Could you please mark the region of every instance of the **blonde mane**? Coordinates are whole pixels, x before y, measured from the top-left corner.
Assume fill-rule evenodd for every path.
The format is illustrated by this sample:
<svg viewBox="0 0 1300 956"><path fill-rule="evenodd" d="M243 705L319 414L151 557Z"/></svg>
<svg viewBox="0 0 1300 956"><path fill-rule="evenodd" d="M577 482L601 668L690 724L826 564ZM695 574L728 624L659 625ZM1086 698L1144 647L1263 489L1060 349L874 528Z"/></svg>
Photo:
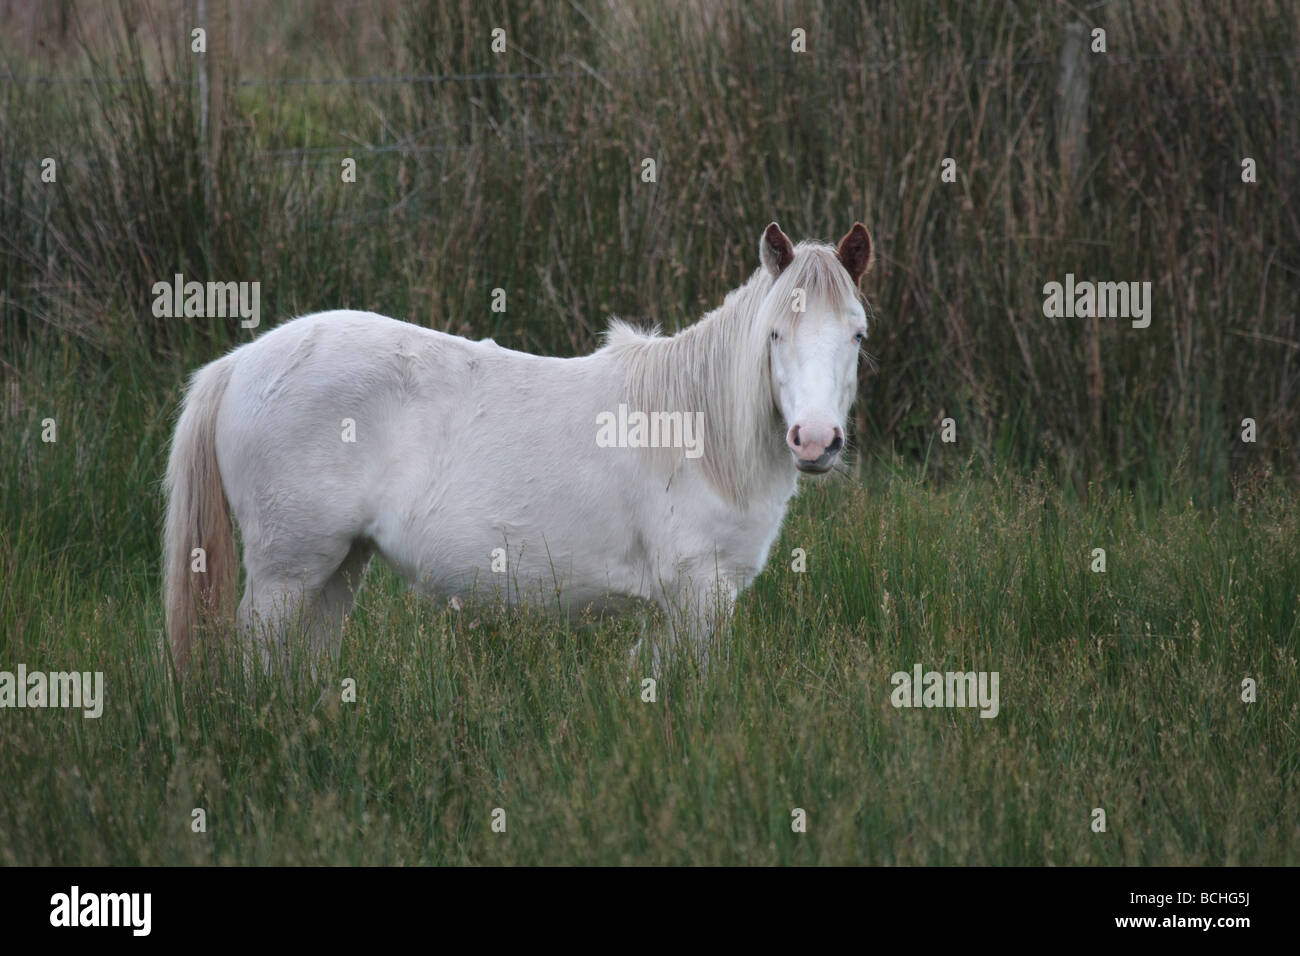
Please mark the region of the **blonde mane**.
<svg viewBox="0 0 1300 956"><path fill-rule="evenodd" d="M711 484L731 503L743 507L762 472L788 459L770 378L768 339L779 321L793 326L807 311L828 308L838 312L859 293L831 245L805 241L794 247L794 258L775 281L765 267L757 269L744 285L726 294L723 304L671 337L639 329L617 319L611 320L603 350L616 354L624 363L629 407L645 412L703 413L703 457L699 459ZM669 454L674 468L681 465L682 449L645 449L649 454ZM805 313L792 311L794 290L804 290Z"/></svg>

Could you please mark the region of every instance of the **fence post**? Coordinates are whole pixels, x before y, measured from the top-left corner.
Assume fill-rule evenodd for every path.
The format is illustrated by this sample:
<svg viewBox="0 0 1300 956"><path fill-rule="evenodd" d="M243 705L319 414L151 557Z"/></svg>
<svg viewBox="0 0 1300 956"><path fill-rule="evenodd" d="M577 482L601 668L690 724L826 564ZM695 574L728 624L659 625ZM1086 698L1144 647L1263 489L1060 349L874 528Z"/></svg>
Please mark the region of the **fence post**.
<svg viewBox="0 0 1300 956"><path fill-rule="evenodd" d="M198 24L206 33L206 52L199 56L198 73L200 108L200 129L205 205L213 222L217 221L214 203L220 196L214 188L214 178L219 167L226 93L225 71L228 54L228 5L226 0L196 0Z"/></svg>
<svg viewBox="0 0 1300 956"><path fill-rule="evenodd" d="M1082 192L1084 171L1087 161L1087 127L1091 66L1087 28L1081 22L1070 22L1065 27L1060 53L1056 119L1056 136L1063 207L1062 222L1071 220ZM1092 434L1098 441L1101 433L1104 384L1100 356L1100 338L1099 319L1094 315L1087 320L1085 331L1087 389Z"/></svg>
<svg viewBox="0 0 1300 956"><path fill-rule="evenodd" d="M219 204L222 195L220 190L215 188L215 177L220 173L227 108L226 99L228 85L230 9L228 0L207 0L210 14L208 67L209 71L209 179L213 184L213 200ZM214 212L221 212L214 207Z"/></svg>
<svg viewBox="0 0 1300 956"><path fill-rule="evenodd" d="M198 87L200 118L200 146L205 206L205 211L211 212L211 169L208 131L210 90L207 65L208 54L205 52L198 57ZM196 0L196 17L199 28L203 30L206 38L209 24L207 0Z"/></svg>
<svg viewBox="0 0 1300 956"><path fill-rule="evenodd" d="M1081 179L1086 160L1086 141L1091 65L1088 47L1088 32L1083 23L1073 22L1066 25L1060 55L1056 126L1058 154L1063 183L1072 193L1071 199L1075 199L1082 184Z"/></svg>

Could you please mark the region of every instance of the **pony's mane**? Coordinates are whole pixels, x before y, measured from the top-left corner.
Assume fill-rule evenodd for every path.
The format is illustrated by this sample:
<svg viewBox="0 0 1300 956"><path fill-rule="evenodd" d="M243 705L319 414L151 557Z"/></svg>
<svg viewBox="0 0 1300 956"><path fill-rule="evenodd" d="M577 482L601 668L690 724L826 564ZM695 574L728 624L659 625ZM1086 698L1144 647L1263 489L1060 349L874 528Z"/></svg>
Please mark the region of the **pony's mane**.
<svg viewBox="0 0 1300 956"><path fill-rule="evenodd" d="M794 259L776 280L760 266L742 286L726 294L723 304L671 337L640 329L612 318L601 351L616 354L624 364L629 406L645 412L703 412L703 456L699 459L711 484L730 502L743 507L754 485L771 461L781 461L787 454L780 429L772 426L778 413L771 385L768 357L768 338L779 320L795 325L802 314L791 309L793 290L802 288L807 312L825 307L839 311L859 294L832 246L806 241L794 247ZM675 468L683 457L682 449L668 449Z"/></svg>

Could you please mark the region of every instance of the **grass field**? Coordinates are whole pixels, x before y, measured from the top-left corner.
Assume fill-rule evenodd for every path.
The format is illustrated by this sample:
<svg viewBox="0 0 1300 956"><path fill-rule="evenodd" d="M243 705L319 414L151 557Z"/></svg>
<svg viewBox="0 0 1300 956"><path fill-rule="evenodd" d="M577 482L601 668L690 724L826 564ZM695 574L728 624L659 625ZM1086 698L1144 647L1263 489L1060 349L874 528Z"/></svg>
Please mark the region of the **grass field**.
<svg viewBox="0 0 1300 956"><path fill-rule="evenodd" d="M63 710L0 710L0 864L367 863L1300 864L1300 442L1300 239L1294 158L1300 151L1300 5L1289 0L1138 0L1124 4L899 0L849 2L441 0L235 4L230 46L192 55L186 0L8 5L0 13L0 669L103 671L107 701L98 720ZM769 565L740 603L711 670L673 665L647 702L629 657L641 620L586 622L417 603L375 566L324 687L247 678L233 661L214 688L177 693L166 662L160 601L161 476L186 374L294 314L350 306L544 355L589 352L611 313L677 330L715 306L755 268L758 234L774 218L795 238L837 239L856 218L871 226L880 255L865 285L873 326L852 431L858 467L804 486ZM1109 50L1090 59L1088 160L1077 184L1059 171L1056 86L1062 38L1071 22L1107 31ZM1070 275L1153 285L1151 327L1045 317L1043 285ZM151 310L154 283L186 279L261 283L262 325L249 331L231 317L165 318ZM894 708L892 674L922 670L998 672L1000 710ZM211 115L200 120L199 64L212 71ZM487 37L500 24L510 41L498 56ZM937 439L946 417L958 423L957 444ZM791 27L806 28L807 52L793 52ZM341 178L341 158L357 158L356 182ZM508 312L490 310L494 289L508 292Z"/></svg>
<svg viewBox="0 0 1300 956"><path fill-rule="evenodd" d="M1098 491L1086 502L1067 500L1050 475L967 474L941 484L898 462L866 461L861 483L841 476L806 483L771 564L741 603L723 655L704 675L683 663L663 675L651 704L627 655L640 630L636 619L571 626L557 618L427 606L408 596L385 570L372 569L323 698L318 688L245 680L233 667L220 689L178 700L165 665L154 546L164 436L161 410L121 367L111 380L81 383L79 410L55 445L32 440L35 429L5 431L6 505L25 504L0 535L0 661L44 670L103 670L107 703L99 720L60 710L5 712L0 749L0 863L1045 863L1250 864L1300 861L1300 744L1295 652L1300 618L1300 529L1290 493L1274 481L1240 488L1233 505L1201 509L1169 490L1160 499ZM990 720L971 710L893 708L891 674L923 669L999 672L1000 712ZM54 549L33 537L28 527L65 527ZM50 389L66 388L67 373L50 362ZM1106 573L1091 571L1093 547L1107 550ZM1257 702L1241 702L1243 678L1258 682ZM792 809L807 810L807 832L792 832ZM206 833L191 832L192 809L206 810ZM356 703L339 700L344 678L355 680ZM1107 832L1092 832L1092 810L1106 810ZM791 571L793 548L807 552L806 572ZM506 810L506 833L490 827L496 807Z"/></svg>

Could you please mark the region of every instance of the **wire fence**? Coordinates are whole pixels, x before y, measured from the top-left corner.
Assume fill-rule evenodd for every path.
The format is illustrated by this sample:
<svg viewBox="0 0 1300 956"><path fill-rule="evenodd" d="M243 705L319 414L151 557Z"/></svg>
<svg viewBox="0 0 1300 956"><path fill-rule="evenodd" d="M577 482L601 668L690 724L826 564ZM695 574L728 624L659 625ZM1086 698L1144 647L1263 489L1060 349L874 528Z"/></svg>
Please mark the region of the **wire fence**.
<svg viewBox="0 0 1300 956"><path fill-rule="evenodd" d="M335 161L340 157L382 157L457 153L496 148L555 148L572 144L571 139L549 135L510 135L489 124L468 122L430 126L389 143L306 146L260 150L250 154L250 158L281 164L321 163ZM234 79L231 85L237 88L388 87L503 82L562 82L632 80L657 76L665 73L734 76L735 70L711 66L675 67L602 70L586 67L579 69L494 72L385 74L332 77L269 77ZM1094 62L1104 67L1126 67L1152 63L1187 61L1300 61L1300 49L1237 51L1190 49L1158 53L1106 54ZM166 87L195 87L198 81L154 78L70 76L0 73L0 83L41 86L111 86L140 85ZM903 68L932 65L945 53L904 55L892 59L820 64L817 73L881 73ZM1058 65L1058 54L1017 57L975 57L963 62L973 67L1002 66L1013 68ZM421 143L430 133L473 130L490 133L474 142ZM791 72L804 67L790 64L748 66L744 75Z"/></svg>
<svg viewBox="0 0 1300 956"><path fill-rule="evenodd" d="M563 80L633 78L672 73L722 74L731 72L715 67L674 67L616 70L577 69L569 70L459 73L381 74L335 77L276 77L246 78L233 81L236 87L284 87L451 84L496 81L552 81ZM1125 65L1176 60L1300 60L1300 50L1231 51L1190 49L1157 53L1107 54L1098 62L1102 65ZM193 86L197 81L154 78L71 76L0 73L0 82L45 85L104 85ZM937 60L941 54L900 56L894 59L835 64L829 70L842 72L881 71ZM973 66L1002 64L1013 66L1056 64L1055 54L1014 58L978 57L966 61ZM751 66L747 73L790 72L795 66Z"/></svg>

